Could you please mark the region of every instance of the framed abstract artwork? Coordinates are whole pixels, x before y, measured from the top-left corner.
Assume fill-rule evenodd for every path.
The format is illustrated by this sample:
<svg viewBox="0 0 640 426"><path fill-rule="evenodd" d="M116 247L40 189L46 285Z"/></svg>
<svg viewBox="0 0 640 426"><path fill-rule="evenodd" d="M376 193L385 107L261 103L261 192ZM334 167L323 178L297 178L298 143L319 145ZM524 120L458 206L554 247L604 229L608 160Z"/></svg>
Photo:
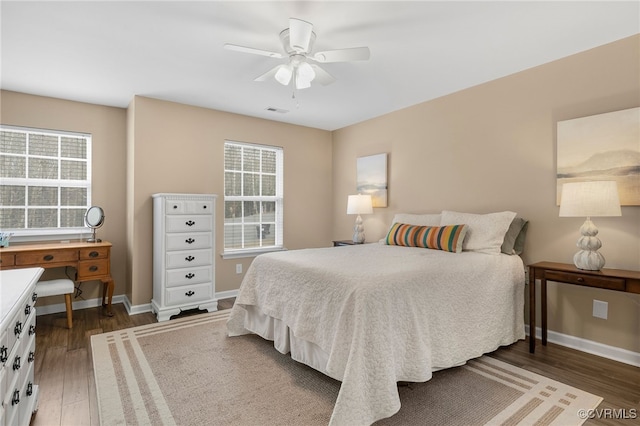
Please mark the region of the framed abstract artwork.
<svg viewBox="0 0 640 426"><path fill-rule="evenodd" d="M387 207L387 153L374 155L357 158L357 193L371 195L373 207Z"/></svg>
<svg viewBox="0 0 640 426"><path fill-rule="evenodd" d="M623 206L640 206L640 107L557 122L557 195L556 200L558 206L563 183L569 182L615 180L617 183L620 201Z"/></svg>

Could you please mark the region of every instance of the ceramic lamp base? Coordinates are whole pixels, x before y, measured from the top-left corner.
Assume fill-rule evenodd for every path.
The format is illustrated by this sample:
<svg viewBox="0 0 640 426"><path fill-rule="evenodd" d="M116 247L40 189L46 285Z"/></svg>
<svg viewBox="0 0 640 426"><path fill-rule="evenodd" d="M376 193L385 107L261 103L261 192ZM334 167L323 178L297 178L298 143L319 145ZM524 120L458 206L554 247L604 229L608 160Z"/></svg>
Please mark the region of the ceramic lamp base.
<svg viewBox="0 0 640 426"><path fill-rule="evenodd" d="M596 236L598 233L598 229L588 217L580 229L581 235L576 244L581 250L575 254L573 259L576 267L583 270L600 270L605 264L605 259L603 255L597 251L602 245L601 241Z"/></svg>

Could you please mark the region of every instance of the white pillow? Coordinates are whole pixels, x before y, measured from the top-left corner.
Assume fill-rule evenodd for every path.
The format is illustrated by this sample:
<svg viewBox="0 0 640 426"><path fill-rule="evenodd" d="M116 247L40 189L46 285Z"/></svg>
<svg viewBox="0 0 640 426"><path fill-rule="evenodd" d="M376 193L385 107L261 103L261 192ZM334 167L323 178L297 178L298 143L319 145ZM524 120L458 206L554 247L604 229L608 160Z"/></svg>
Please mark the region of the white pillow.
<svg viewBox="0 0 640 426"><path fill-rule="evenodd" d="M493 254L500 254L503 241L511 223L517 214L509 211L485 214L479 214L463 213L444 210L442 214L440 225L447 225L464 224L468 225L468 231L465 239L463 243L463 251L472 251Z"/></svg>
<svg viewBox="0 0 640 426"><path fill-rule="evenodd" d="M391 226L395 223L402 223L410 225L427 226L440 226L441 218L441 214L413 214L399 213L394 216Z"/></svg>

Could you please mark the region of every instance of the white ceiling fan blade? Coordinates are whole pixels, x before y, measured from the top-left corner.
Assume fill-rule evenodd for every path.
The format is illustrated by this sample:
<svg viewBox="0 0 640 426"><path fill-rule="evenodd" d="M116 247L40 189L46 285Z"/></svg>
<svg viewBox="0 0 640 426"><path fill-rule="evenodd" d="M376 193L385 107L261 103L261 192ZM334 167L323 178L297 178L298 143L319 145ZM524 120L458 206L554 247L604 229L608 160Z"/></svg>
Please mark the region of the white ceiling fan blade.
<svg viewBox="0 0 640 426"><path fill-rule="evenodd" d="M313 30L313 26L311 23L295 18L290 18L289 31L290 47L297 52L308 52L310 42Z"/></svg>
<svg viewBox="0 0 640 426"><path fill-rule="evenodd" d="M370 58L370 51L368 47L357 47L355 48L349 48L317 52L313 57L313 59L321 63L340 62L367 60Z"/></svg>
<svg viewBox="0 0 640 426"><path fill-rule="evenodd" d="M242 46L227 43L223 45L225 49L245 53L254 54L276 58L282 58L285 56L280 53L253 48Z"/></svg>
<svg viewBox="0 0 640 426"><path fill-rule="evenodd" d="M337 80L334 77L322 68L319 66L315 64L311 64L311 66L315 72L315 76L314 81L318 82L323 85L327 85L332 83Z"/></svg>
<svg viewBox="0 0 640 426"><path fill-rule="evenodd" d="M278 71L283 65L278 65L270 70L254 79L254 81L265 81L271 79L273 79Z"/></svg>

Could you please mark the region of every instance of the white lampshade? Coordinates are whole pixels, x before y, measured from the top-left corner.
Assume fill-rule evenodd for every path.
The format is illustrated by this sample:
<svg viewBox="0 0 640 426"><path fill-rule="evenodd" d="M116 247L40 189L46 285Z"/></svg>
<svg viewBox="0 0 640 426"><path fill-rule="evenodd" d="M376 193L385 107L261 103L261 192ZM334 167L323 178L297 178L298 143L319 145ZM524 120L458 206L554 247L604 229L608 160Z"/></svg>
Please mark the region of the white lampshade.
<svg viewBox="0 0 640 426"><path fill-rule="evenodd" d="M281 84L287 86L291 80L293 72L293 67L289 64L284 64L286 65L281 65L278 69L274 77Z"/></svg>
<svg viewBox="0 0 640 426"><path fill-rule="evenodd" d="M359 194L357 195L349 195L348 198L347 210L347 214L373 214L372 199L370 195L365 195Z"/></svg>
<svg viewBox="0 0 640 426"><path fill-rule="evenodd" d="M314 80L315 76L315 72L309 63L305 62L303 62L297 67L298 77L299 79L304 80L309 82L309 83Z"/></svg>
<svg viewBox="0 0 640 426"><path fill-rule="evenodd" d="M621 211L616 181L594 181L590 182L583 182L567 183L562 186L561 201L559 217L587 217L580 230L581 235L576 244L580 250L574 256L574 263L577 268L585 270L600 270L605 264L604 256L597 250L603 245L597 236L598 230L589 217L604 216L621 216Z"/></svg>
<svg viewBox="0 0 640 426"><path fill-rule="evenodd" d="M581 182L567 183L563 185L561 196L561 202L559 214L560 217L588 217L611 216L621 216L621 211L617 185L616 181L594 181L590 182Z"/></svg>

